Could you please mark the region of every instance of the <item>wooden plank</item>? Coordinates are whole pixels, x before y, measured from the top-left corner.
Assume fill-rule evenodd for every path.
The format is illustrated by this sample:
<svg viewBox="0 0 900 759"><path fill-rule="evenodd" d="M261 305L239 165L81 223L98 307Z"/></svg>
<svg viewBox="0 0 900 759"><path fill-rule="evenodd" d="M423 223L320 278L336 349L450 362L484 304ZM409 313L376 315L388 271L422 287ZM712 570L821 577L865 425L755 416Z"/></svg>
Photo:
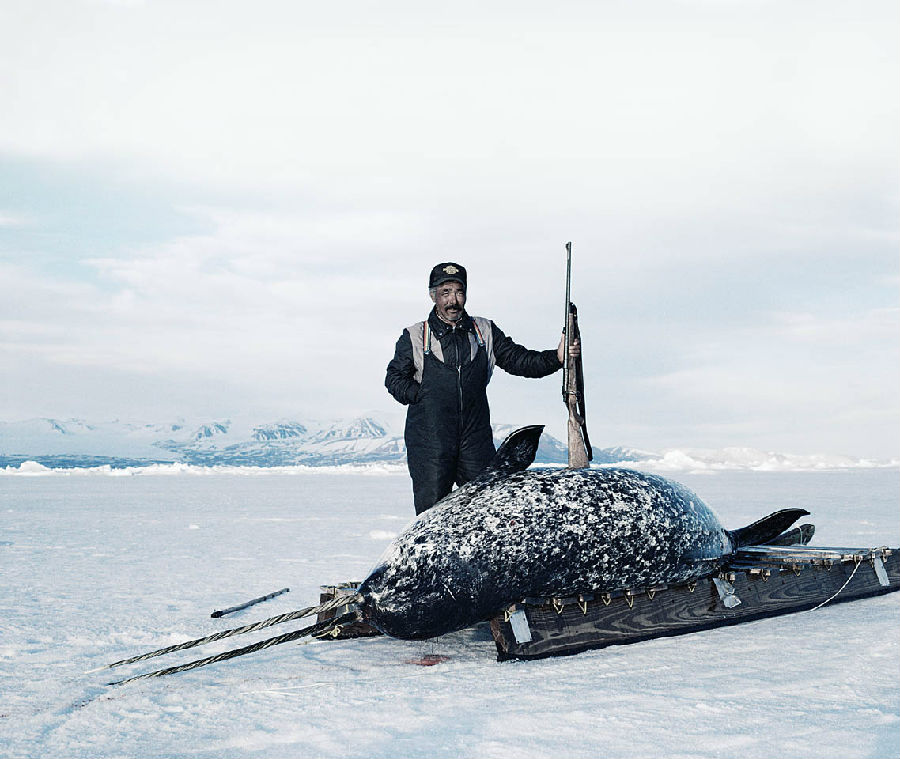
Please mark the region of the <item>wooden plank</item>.
<svg viewBox="0 0 900 759"><path fill-rule="evenodd" d="M766 545L745 547L737 550L734 555L736 561L747 561L771 563L799 562L829 560L835 561L850 560L855 556L867 556L874 550L882 550L878 549L839 547L779 546L772 546Z"/></svg>
<svg viewBox="0 0 900 759"><path fill-rule="evenodd" d="M809 563L786 569L765 565L737 569L727 575L741 604L732 608L726 607L711 577L698 580L696 584L672 587L655 593L620 594L610 599L596 593L596 599L578 603L515 603L490 621L500 659L519 658L527 659L575 653L584 650L691 632L783 614L812 609L823 602L838 603L900 590L900 554L895 550L883 560L890 584L887 588L879 584L872 562L836 562L830 566ZM517 642L510 620L510 614L523 611L532 640ZM869 549L847 549L865 554Z"/></svg>

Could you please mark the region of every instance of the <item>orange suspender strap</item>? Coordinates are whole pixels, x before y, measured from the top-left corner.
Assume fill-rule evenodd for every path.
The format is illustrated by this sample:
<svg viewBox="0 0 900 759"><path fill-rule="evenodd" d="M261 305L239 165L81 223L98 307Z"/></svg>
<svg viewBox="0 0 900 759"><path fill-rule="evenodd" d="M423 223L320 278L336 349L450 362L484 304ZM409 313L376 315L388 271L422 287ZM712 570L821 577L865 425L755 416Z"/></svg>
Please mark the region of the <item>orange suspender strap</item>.
<svg viewBox="0 0 900 759"><path fill-rule="evenodd" d="M485 347L485 342L482 333L475 319L472 319L472 323L474 327L477 338L477 340L479 347Z"/></svg>

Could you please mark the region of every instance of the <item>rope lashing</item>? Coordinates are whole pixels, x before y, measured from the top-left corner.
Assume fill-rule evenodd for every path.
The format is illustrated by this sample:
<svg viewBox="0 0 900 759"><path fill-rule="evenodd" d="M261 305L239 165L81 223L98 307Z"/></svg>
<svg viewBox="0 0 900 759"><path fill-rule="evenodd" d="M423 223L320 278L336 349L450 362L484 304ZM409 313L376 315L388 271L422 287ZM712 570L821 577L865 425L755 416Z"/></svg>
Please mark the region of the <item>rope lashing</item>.
<svg viewBox="0 0 900 759"><path fill-rule="evenodd" d="M315 635L321 631L330 632L331 628L358 619L358 613L354 611L343 615L335 619L326 620L295 631L261 641L254 644L190 662L185 664L166 668L109 683L107 685L120 685L145 679L173 674L194 669L247 654L307 636Z"/></svg>
<svg viewBox="0 0 900 759"><path fill-rule="evenodd" d="M360 601L361 597L357 594L338 596L326 603L275 616L258 622L222 631L200 638L173 645L112 663L102 668L111 668L140 661L216 641L227 637L250 632L315 614L322 613Z"/></svg>
<svg viewBox="0 0 900 759"><path fill-rule="evenodd" d="M822 607L837 597L849 584L857 572L862 562L861 558L858 556L854 556L855 567L847 579L839 589L831 596L827 599L808 611L814 611Z"/></svg>

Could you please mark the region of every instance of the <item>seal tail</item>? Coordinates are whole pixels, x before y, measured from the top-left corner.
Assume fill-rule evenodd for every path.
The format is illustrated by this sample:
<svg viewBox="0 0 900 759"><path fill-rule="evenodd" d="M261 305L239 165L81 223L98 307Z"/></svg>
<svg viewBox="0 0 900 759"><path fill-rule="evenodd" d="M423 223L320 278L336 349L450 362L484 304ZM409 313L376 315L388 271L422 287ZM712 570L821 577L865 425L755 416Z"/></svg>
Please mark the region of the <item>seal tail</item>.
<svg viewBox="0 0 900 759"><path fill-rule="evenodd" d="M777 537L794 524L799 518L809 515L811 513L803 509L784 509L773 513L745 527L728 532L735 549L745 546L765 544Z"/></svg>
<svg viewBox="0 0 900 759"><path fill-rule="evenodd" d="M807 545L811 540L815 532L815 526L812 524L802 524L798 527L795 527L768 541L765 545L776 545L780 546L797 545Z"/></svg>

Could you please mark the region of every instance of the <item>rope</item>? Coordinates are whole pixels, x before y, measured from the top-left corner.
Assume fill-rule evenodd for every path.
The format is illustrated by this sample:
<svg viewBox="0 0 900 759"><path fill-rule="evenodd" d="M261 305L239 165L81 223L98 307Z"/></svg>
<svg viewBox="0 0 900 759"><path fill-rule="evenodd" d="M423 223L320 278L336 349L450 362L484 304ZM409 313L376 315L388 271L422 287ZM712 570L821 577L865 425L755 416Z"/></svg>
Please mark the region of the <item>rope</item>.
<svg viewBox="0 0 900 759"><path fill-rule="evenodd" d="M168 675L190 670L251 653L323 631L357 619L359 615L354 611L332 620L314 624L298 630L258 642L254 644L190 662L182 665L174 666L108 683L108 685L121 685L140 680Z"/></svg>
<svg viewBox="0 0 900 759"><path fill-rule="evenodd" d="M841 587L830 597L821 603L809 610L810 612L819 609L837 597L847 586L853 578L863 561L857 561L853 571Z"/></svg>
<svg viewBox="0 0 900 759"><path fill-rule="evenodd" d="M353 603L359 602L362 598L357 594L343 596L338 596L326 603L279 615L251 624L219 632L200 638L173 645L112 663L99 669L111 668L140 661L211 642L235 635L251 632L278 624L314 614L321 613Z"/></svg>

